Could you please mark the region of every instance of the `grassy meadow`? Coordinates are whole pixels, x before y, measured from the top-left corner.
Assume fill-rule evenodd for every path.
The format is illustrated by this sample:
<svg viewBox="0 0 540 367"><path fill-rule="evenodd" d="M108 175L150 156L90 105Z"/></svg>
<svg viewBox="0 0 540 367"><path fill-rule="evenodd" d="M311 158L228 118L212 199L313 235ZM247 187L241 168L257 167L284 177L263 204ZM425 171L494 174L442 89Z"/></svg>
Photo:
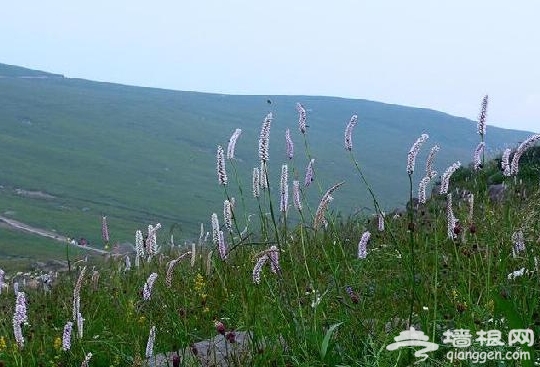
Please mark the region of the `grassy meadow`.
<svg viewBox="0 0 540 367"><path fill-rule="evenodd" d="M502 175L500 159L480 161L479 169L463 165L449 178L450 208L448 194L428 194L450 164L441 165L436 154L434 160L438 175L425 165L425 158L433 144L431 137L421 145L412 138L395 164L404 186L394 190L405 193L400 200L411 203L403 213L386 213L382 220L370 213L380 213L384 206L369 171L364 170L364 146L357 141L365 132L362 123L350 128L349 151L341 141L330 142L341 148L342 153L331 158L342 170L347 166L353 180L336 175L328 182L316 174L306 187L304 161L319 153L320 145L312 143L313 126L302 134L295 125L294 158L288 159L282 143L280 152L267 151L267 134L273 146L280 146L272 124L260 132L258 149L252 149L255 165L239 168L245 163L239 158L216 160L215 151L210 166L213 171L212 202L197 202L207 219L198 241L171 246L168 228L157 229L157 243L161 249L148 258L153 245L139 247L139 265L131 253L129 267L124 256L82 261L84 254L70 254L71 269L60 274L49 290L19 286L26 294L27 322L17 322L25 342L15 340L13 316L16 312L12 273L7 272L9 288L1 290L0 301L3 316L0 325L0 366L79 366L91 352L88 366L154 366L162 353L174 352L179 358L158 362L164 366L210 366L197 361L195 343L224 334L231 366L408 366L420 360L413 354L419 348L386 349L401 332L413 326L441 346L418 366L474 366L473 360L449 361L446 354L456 348L442 342L448 330L467 329L476 337L476 331L499 330L505 345L489 346L473 343L469 351L529 352L530 360L486 361L485 366L534 366L539 357L540 314L538 266L540 233L539 148L528 148L521 157L519 173L508 176ZM370 209L346 216L337 204L345 187L362 197ZM511 329L532 329L535 334L534 345L508 346L507 336ZM425 176L431 176L426 203L416 203L418 185ZM507 186L503 200L491 200L489 186L503 183ZM253 180L250 169L260 166L258 159L276 161ZM251 343L244 351L234 339L243 332L249 332ZM63 339L64 327L69 320L74 323L68 349ZM82 336L74 318L74 307L80 312L85 321ZM238 141L237 149L242 153L242 145L258 146L243 136ZM234 201L230 214L224 208L224 200ZM470 134L477 143L491 136ZM293 191L293 180L300 180L298 196ZM212 212L220 225L210 226ZM154 343L149 342L151 330L156 330ZM101 238L99 224L92 236ZM318 172L329 168L319 163ZM111 237L118 236L110 225ZM121 239L133 243L133 236ZM111 215L109 223L120 219ZM440 143L441 152L448 148ZM177 193L167 192L172 199Z"/></svg>

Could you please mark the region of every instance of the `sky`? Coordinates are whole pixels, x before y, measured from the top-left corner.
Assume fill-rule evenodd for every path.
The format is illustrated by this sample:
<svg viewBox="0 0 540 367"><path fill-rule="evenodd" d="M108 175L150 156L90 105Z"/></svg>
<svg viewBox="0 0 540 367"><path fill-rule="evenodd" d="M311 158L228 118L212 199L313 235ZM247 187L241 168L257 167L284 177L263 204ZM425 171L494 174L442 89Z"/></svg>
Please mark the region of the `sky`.
<svg viewBox="0 0 540 367"><path fill-rule="evenodd" d="M231 94L286 95L320 95L373 100L388 103L429 108L477 120L483 95L489 94L487 125L540 132L540 2L533 0L516 1L454 0L450 1L328 0L155 0L151 1L129 0L16 0L2 3L0 27L0 62L86 79L160 88Z"/></svg>

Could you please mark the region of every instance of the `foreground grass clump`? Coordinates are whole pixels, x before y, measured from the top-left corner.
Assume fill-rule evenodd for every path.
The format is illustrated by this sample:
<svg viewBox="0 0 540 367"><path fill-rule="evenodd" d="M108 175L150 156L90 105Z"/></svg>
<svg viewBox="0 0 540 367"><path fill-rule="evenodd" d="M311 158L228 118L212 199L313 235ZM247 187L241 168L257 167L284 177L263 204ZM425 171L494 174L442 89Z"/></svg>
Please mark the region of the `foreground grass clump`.
<svg viewBox="0 0 540 367"><path fill-rule="evenodd" d="M358 183L338 181L324 188L312 169L303 175L304 166L311 167L314 159L308 142L305 110L299 104L299 137L304 140L304 158L295 154L289 130L286 135L287 153L280 174L270 175L267 164L272 114L263 119L259 143L259 164L254 170L252 191L238 183L246 179L237 176L234 146L241 133L236 131L227 149L217 148L217 183L222 187L224 203L208 210L213 225L210 234L201 229L201 238L193 246L175 246L160 236L158 225L149 227L146 242L140 232L136 236L136 253L93 262L75 262L71 269L59 275L49 290L18 286L26 295L26 322L11 319L18 311L12 285L0 295L0 306L4 316L0 325L0 360L8 366L79 366L90 353L89 366L135 366L154 365L162 353L174 352L161 365L198 365L196 343L222 334L230 351L238 351L235 336L248 331L251 341L247 349L230 355L229 365L242 366L407 366L417 361L413 349L386 350L398 334L413 325L441 347L428 355L425 365L452 366L445 354L454 348L443 343L447 330L499 330L504 336L512 329L530 329L540 336L538 261L540 194L538 187L538 160L534 160L535 149L529 149L522 157L520 172L508 177L501 174L499 162L483 160L472 168L454 166L442 175L441 187L449 186L442 195L436 184L432 198L414 200L419 182L426 186L435 176L432 156L422 181L423 170L416 167L416 156L430 136L423 134L412 147L402 171L410 177L410 202L404 213L384 214L376 195L354 154L352 135L358 118L354 115L345 129L345 150L358 174ZM345 217L331 214L331 201L342 185L356 185L373 200L372 215ZM501 200L490 198L489 185L503 182L507 185ZM533 360L510 362L519 365L532 365L539 344L520 346ZM474 346L478 351L515 351L516 346ZM255 202L259 209L255 216L243 211L247 201ZM72 322L71 338L64 338L67 322ZM14 335L15 324L21 326L21 339ZM293 178L291 201L289 205L289 178ZM480 135L484 144L485 126ZM313 197L321 199L313 206Z"/></svg>

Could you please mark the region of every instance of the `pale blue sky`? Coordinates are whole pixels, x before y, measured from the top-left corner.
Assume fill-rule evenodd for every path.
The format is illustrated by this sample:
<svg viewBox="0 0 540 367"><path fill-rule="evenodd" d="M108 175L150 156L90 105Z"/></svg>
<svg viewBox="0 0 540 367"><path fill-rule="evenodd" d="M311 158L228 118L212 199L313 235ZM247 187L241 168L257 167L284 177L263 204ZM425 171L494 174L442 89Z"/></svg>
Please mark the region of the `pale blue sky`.
<svg viewBox="0 0 540 367"><path fill-rule="evenodd" d="M60 73L68 76L143 86L235 94L304 94L362 98L390 103L431 108L476 120L484 93L490 95L488 124L540 132L540 1L460 0L447 1L277 0L260 1L252 0L155 0L151 1L121 0L70 1L64 0L4 1L1 8L0 35L0 62Z"/></svg>

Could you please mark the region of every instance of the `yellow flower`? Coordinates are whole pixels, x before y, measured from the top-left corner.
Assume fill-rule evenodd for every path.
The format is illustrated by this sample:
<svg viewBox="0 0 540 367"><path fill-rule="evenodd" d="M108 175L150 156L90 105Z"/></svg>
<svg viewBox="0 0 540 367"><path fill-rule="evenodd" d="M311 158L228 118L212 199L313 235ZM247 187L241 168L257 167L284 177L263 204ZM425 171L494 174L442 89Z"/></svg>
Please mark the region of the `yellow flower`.
<svg viewBox="0 0 540 367"><path fill-rule="evenodd" d="M7 344L4 336L1 336L0 339L0 352L4 351L7 347Z"/></svg>
<svg viewBox="0 0 540 367"><path fill-rule="evenodd" d="M486 309L491 313L495 312L494 311L495 303L494 305L494 300L492 299L488 301L486 305Z"/></svg>
<svg viewBox="0 0 540 367"><path fill-rule="evenodd" d="M194 290L198 293L200 294L204 292L203 291L206 285L203 276L199 273L197 273L196 277L195 275L194 286Z"/></svg>
<svg viewBox="0 0 540 367"><path fill-rule="evenodd" d="M62 348L62 339L60 337L56 337L54 340L53 347L54 345L54 349L59 350Z"/></svg>
<svg viewBox="0 0 540 367"><path fill-rule="evenodd" d="M130 317L133 315L135 309L135 305L133 299L131 299L128 301L127 308L127 316Z"/></svg>

